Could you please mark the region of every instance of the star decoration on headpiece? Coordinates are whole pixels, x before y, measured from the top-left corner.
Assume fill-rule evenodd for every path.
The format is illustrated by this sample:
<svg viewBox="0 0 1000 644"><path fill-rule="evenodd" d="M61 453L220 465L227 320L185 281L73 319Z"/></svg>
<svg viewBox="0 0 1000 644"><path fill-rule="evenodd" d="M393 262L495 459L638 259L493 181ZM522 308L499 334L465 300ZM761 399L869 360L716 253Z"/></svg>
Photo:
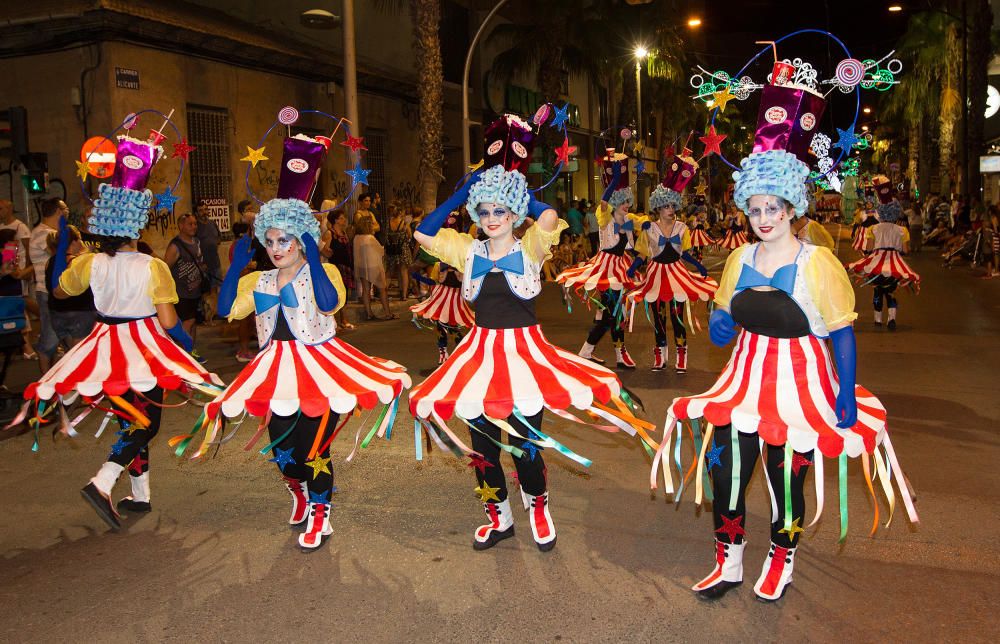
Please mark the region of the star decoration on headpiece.
<svg viewBox="0 0 1000 644"><path fill-rule="evenodd" d="M176 202L180 200L180 196L174 195L171 188L168 184L165 188L163 192L154 195L157 201L157 208L172 211Z"/></svg>
<svg viewBox="0 0 1000 644"><path fill-rule="evenodd" d="M341 142L340 145L350 148L353 153L357 153L359 150L363 150L367 151L368 149L364 144L364 137L355 137L349 134L348 133L346 140Z"/></svg>
<svg viewBox="0 0 1000 644"><path fill-rule="evenodd" d="M279 468L283 471L287 465L291 464L292 465L296 464L295 460L292 457L293 448L288 448L286 451L276 447L272 458L268 459L269 462L273 462L277 464Z"/></svg>
<svg viewBox="0 0 1000 644"><path fill-rule="evenodd" d="M141 475L143 466L147 464L148 460L143 459L141 454L137 454L133 460L128 467L129 471L134 473L137 475Z"/></svg>
<svg viewBox="0 0 1000 644"><path fill-rule="evenodd" d="M717 134L714 125L710 126L707 135L699 138L699 140L705 145L705 149L702 158L706 157L714 153L721 156L721 150L720 146L723 140L727 139L727 135L723 135Z"/></svg>
<svg viewBox="0 0 1000 644"><path fill-rule="evenodd" d="M257 149L251 148L250 146L246 146L248 151L248 155L242 158L241 161L246 161L251 163L252 167L256 167L258 162L270 160L265 156L264 151L266 146L263 146Z"/></svg>
<svg viewBox="0 0 1000 644"><path fill-rule="evenodd" d="M743 514L732 519L722 516L720 517L723 523L723 526L715 530L716 533L724 534L728 536L731 544L733 542L736 536L747 534L741 524L743 520Z"/></svg>
<svg viewBox="0 0 1000 644"><path fill-rule="evenodd" d="M129 441L125 441L124 438L120 438L118 441L111 446L111 451L113 455L119 455L125 447L129 445Z"/></svg>
<svg viewBox="0 0 1000 644"><path fill-rule="evenodd" d="M368 181L367 178L371 171L370 169L364 169L359 161L355 165L353 169L347 170L344 172L352 177L352 189L359 184L368 185Z"/></svg>
<svg viewBox="0 0 1000 644"><path fill-rule="evenodd" d="M825 189L821 187L817 187L817 189L813 192L813 196L816 201L818 201L825 196Z"/></svg>
<svg viewBox="0 0 1000 644"><path fill-rule="evenodd" d="M180 143L173 144L173 151L170 158L180 157L187 162L189 153L196 150L197 148L188 144L186 138L182 138Z"/></svg>
<svg viewBox="0 0 1000 644"><path fill-rule="evenodd" d="M534 444L529 441L524 441L520 448L528 455L529 460L533 461L535 457L540 450L540 448Z"/></svg>
<svg viewBox="0 0 1000 644"><path fill-rule="evenodd" d="M91 169L89 161L76 161L77 170L76 175L82 180L86 180L87 177Z"/></svg>
<svg viewBox="0 0 1000 644"><path fill-rule="evenodd" d="M320 473L333 474L329 468L329 463L331 459L317 455L314 459L305 463L305 464L313 469L313 473L312 478L315 480Z"/></svg>
<svg viewBox="0 0 1000 644"><path fill-rule="evenodd" d="M707 192L708 184L699 184L695 189L696 195L702 197L706 196Z"/></svg>
<svg viewBox="0 0 1000 644"><path fill-rule="evenodd" d="M849 130L843 130L839 128L836 128L838 135L838 141L832 146L835 148L839 148L846 154L850 154L853 147L860 139L854 132L853 129Z"/></svg>
<svg viewBox="0 0 1000 644"><path fill-rule="evenodd" d="M551 127L558 128L564 127L569 117L568 112L569 103L564 103L562 107L555 107L553 113L553 118L551 123Z"/></svg>
<svg viewBox="0 0 1000 644"><path fill-rule="evenodd" d="M707 468L710 469L717 465L721 466L720 455L725 448L725 445L715 445L714 440L712 449L708 451L706 455L707 459Z"/></svg>
<svg viewBox="0 0 1000 644"><path fill-rule="evenodd" d="M480 486L473 489L480 498L483 503L493 500L499 502L499 499L496 493L501 489L497 487L491 487L484 481Z"/></svg>
<svg viewBox="0 0 1000 644"><path fill-rule="evenodd" d="M724 112L726 106L729 101L737 98L730 91L728 84L723 90L714 92L712 95L714 103L712 107L718 107L720 112Z"/></svg>
<svg viewBox="0 0 1000 644"><path fill-rule="evenodd" d="M330 498L331 490L328 490L321 494L309 490L309 504L323 504L327 505L330 504Z"/></svg>
<svg viewBox="0 0 1000 644"><path fill-rule="evenodd" d="M481 474L485 474L486 469L490 467L494 467L494 464L487 461L481 456L477 454L469 454L470 462L467 467L476 468Z"/></svg>
<svg viewBox="0 0 1000 644"><path fill-rule="evenodd" d="M792 523L790 527L786 529L784 528L780 529L778 533L783 533L788 534L789 538L794 538L796 534L804 532L804 528L800 527L801 518L796 518Z"/></svg>
<svg viewBox="0 0 1000 644"><path fill-rule="evenodd" d="M812 462L806 457L798 453L794 453L791 463L793 474L798 477L801 466L807 466L812 465ZM784 462L779 463L779 467L784 467Z"/></svg>
<svg viewBox="0 0 1000 644"><path fill-rule="evenodd" d="M555 149L556 163L565 165L569 163L569 156L576 153L578 149L577 146L570 146L568 138L563 141L562 145Z"/></svg>

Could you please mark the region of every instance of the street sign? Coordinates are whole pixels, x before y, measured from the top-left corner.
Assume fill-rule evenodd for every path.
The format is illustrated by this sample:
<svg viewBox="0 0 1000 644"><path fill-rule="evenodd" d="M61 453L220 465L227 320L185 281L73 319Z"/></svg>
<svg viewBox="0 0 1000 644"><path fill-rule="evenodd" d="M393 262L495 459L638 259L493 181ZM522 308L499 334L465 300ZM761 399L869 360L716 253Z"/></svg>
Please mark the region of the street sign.
<svg viewBox="0 0 1000 644"><path fill-rule="evenodd" d="M112 139L102 136L98 136L88 139L82 146L80 155L81 161L89 163L88 174L96 178L102 179L112 176L115 166L115 159L116 147Z"/></svg>
<svg viewBox="0 0 1000 644"><path fill-rule="evenodd" d="M231 231L231 221L229 204L227 199L223 198L204 198L199 201L208 207L208 217L216 223L221 233L225 233Z"/></svg>
<svg viewBox="0 0 1000 644"><path fill-rule="evenodd" d="M138 70L116 67L115 72L116 86L119 88L136 90L140 90L140 83Z"/></svg>

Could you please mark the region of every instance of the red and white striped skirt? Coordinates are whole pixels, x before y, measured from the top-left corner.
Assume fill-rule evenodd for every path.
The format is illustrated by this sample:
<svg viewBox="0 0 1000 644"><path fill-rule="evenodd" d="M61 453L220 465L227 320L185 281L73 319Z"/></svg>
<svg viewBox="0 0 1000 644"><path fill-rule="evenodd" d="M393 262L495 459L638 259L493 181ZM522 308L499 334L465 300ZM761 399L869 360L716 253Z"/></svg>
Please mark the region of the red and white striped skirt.
<svg viewBox="0 0 1000 644"><path fill-rule="evenodd" d="M920 276L911 269L897 250L880 249L873 252L869 255L849 264L846 269L857 274L872 277L878 276L891 277L900 280L901 284L914 283L919 284Z"/></svg>
<svg viewBox="0 0 1000 644"><path fill-rule="evenodd" d="M25 389L24 396L27 400L50 400L55 394L64 397L74 391L89 397L105 394L119 396L131 390L146 392L156 387L175 390L183 384L200 385L210 383L220 386L224 384L215 374L208 372L193 358L168 337L155 317L149 317L116 324L96 323L90 334L66 353L42 378Z"/></svg>
<svg viewBox="0 0 1000 644"><path fill-rule="evenodd" d="M528 327L505 329L472 328L448 359L423 382L412 389L409 395L411 413L420 418L427 418L435 413L446 421L456 414L470 420L484 415L505 420L516 409L525 416L533 415L545 408L563 410L573 407L588 410L596 400L602 403L619 394L622 386L615 374L603 367L549 343L538 325Z"/></svg>
<svg viewBox="0 0 1000 644"><path fill-rule="evenodd" d="M335 337L321 344L307 345L296 340L288 341L274 340L248 364L218 398L206 406L206 416L214 420L220 411L227 417L236 417L245 411L254 416L263 417L269 411L286 417L299 411L308 416L320 416L328 409L339 414L349 413L359 406L369 410L379 403L388 404L412 383L404 367L394 362L367 355Z"/></svg>
<svg viewBox="0 0 1000 644"><path fill-rule="evenodd" d="M697 228L690 232L692 246L698 248L706 247L718 244L719 242L711 237L705 229Z"/></svg>
<svg viewBox="0 0 1000 644"><path fill-rule="evenodd" d="M667 263L652 261L648 265L644 280L637 289L628 294L629 299L635 301L643 300L650 302L675 300L680 301L708 300L713 297L718 287L718 283L710 277L703 277L689 271L678 261Z"/></svg>
<svg viewBox="0 0 1000 644"><path fill-rule="evenodd" d="M867 228L859 226L854 233L852 241L852 248L857 251L863 253L865 249L865 240Z"/></svg>
<svg viewBox="0 0 1000 644"><path fill-rule="evenodd" d="M420 317L450 326L457 326L471 328L475 322L474 314L462 296L460 288L437 284L432 290L428 298L409 309Z"/></svg>
<svg viewBox="0 0 1000 644"><path fill-rule="evenodd" d="M702 418L716 426L729 424L742 433L757 433L767 444L779 446L789 443L795 451L804 452L817 448L828 458L845 453L852 458L873 451L886 437L886 412L879 400L865 388L857 385L858 422L847 430L836 427L837 417L834 408L839 386L825 342L812 335L788 339L758 335L744 330L739 335L732 357L714 385L704 394L675 398L668 414L678 420Z"/></svg>
<svg viewBox="0 0 1000 644"><path fill-rule="evenodd" d="M556 281L561 284L567 289L581 288L587 291L597 290L603 292L610 289L617 291L633 287L635 282L626 275L632 261L625 255L616 255L601 251L592 258L580 265L565 270L557 276Z"/></svg>
<svg viewBox="0 0 1000 644"><path fill-rule="evenodd" d="M723 239L719 243L719 247L730 251L740 247L748 243L748 238L746 233L742 230L736 231L729 229L726 233Z"/></svg>

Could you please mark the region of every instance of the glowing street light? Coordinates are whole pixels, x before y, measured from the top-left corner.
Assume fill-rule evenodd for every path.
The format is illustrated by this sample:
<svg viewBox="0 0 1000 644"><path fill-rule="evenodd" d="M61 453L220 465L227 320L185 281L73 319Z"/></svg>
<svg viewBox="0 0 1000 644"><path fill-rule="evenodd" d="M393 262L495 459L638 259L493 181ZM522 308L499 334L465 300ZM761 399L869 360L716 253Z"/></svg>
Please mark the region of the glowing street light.
<svg viewBox="0 0 1000 644"><path fill-rule="evenodd" d="M641 103L641 66L642 62L649 54L648 50L642 45L637 45L634 50L636 61L635 73L636 79L637 107L637 131L640 141L643 137L642 120L641 112L642 108Z"/></svg>
<svg viewBox="0 0 1000 644"><path fill-rule="evenodd" d="M900 12L904 9L903 8L900 4L892 4L886 9L890 12Z"/></svg>
<svg viewBox="0 0 1000 644"><path fill-rule="evenodd" d="M870 114L871 112L871 108L867 106L862 109L864 114Z"/></svg>
<svg viewBox="0 0 1000 644"><path fill-rule="evenodd" d="M700 27L702 24L702 20L697 17L690 17L687 22L687 26L692 29Z"/></svg>

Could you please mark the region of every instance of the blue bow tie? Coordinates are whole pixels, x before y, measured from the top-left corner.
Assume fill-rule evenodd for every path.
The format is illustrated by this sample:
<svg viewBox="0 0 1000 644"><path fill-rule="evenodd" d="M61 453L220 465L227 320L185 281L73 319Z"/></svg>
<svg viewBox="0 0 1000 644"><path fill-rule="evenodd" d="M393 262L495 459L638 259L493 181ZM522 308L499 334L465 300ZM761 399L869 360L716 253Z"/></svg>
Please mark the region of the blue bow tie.
<svg viewBox="0 0 1000 644"><path fill-rule="evenodd" d="M614 230L614 234L619 234L625 232L634 232L634 220L630 219L623 224L619 224L615 221Z"/></svg>
<svg viewBox="0 0 1000 644"><path fill-rule="evenodd" d="M672 237L668 238L661 235L658 241L659 246L661 249L665 247L668 242L673 245L681 245L682 241L682 238L679 234Z"/></svg>
<svg viewBox="0 0 1000 644"><path fill-rule="evenodd" d="M255 308L258 313L264 312L280 304L289 308L294 308L298 307L298 301L291 283L284 286L280 291L279 295L274 295L265 293L258 291L253 291Z"/></svg>
<svg viewBox="0 0 1000 644"><path fill-rule="evenodd" d="M793 262L778 269L771 278L765 276L749 265L744 265L736 286L736 291L758 287L771 287L791 295L794 288L797 271L797 265Z"/></svg>
<svg viewBox="0 0 1000 644"><path fill-rule="evenodd" d="M518 275L524 275L523 254L519 251L514 253L506 255L495 262L485 257L474 255L471 273L471 279L477 279L485 275L490 272L495 268Z"/></svg>

